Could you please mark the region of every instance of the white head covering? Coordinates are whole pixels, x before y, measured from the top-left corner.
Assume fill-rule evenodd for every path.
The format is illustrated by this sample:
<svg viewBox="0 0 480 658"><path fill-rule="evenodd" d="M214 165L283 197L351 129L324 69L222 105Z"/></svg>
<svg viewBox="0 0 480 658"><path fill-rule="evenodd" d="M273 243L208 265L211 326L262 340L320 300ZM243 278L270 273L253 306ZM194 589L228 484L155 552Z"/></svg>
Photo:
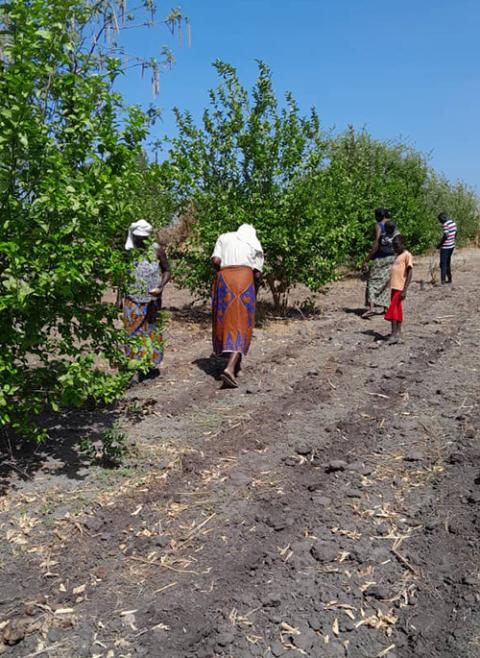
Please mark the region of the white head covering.
<svg viewBox="0 0 480 658"><path fill-rule="evenodd" d="M242 224L237 230L236 235L241 241L246 243L256 251L263 254L263 250L262 246L257 237L255 228L251 225L247 224Z"/></svg>
<svg viewBox="0 0 480 658"><path fill-rule="evenodd" d="M129 250L134 248L134 244L133 237L149 237L153 231L153 226L149 222L144 219L141 219L136 222L132 223L129 228L127 238L125 245L125 249Z"/></svg>
<svg viewBox="0 0 480 658"><path fill-rule="evenodd" d="M236 234L237 238L242 242L248 245L253 251L252 257L253 267L261 272L264 265L264 255L263 248L257 237L255 228L251 225L247 224L243 224L237 229Z"/></svg>

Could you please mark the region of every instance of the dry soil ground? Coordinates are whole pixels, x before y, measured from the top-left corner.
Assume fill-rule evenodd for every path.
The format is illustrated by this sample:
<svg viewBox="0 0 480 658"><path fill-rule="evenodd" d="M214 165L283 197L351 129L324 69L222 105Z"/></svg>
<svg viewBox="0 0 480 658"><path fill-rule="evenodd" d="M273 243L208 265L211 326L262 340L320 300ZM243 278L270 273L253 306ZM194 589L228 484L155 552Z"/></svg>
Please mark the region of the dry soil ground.
<svg viewBox="0 0 480 658"><path fill-rule="evenodd" d="M407 304L405 345L388 346L380 339L389 329L381 316L365 322L357 316L362 285L352 278L334 285L318 299L320 314L311 319L269 320L256 330L254 344L238 390L223 390L217 380L220 364L210 359L208 312L174 310L166 361L160 378L132 389L119 409L101 412L65 412L51 429L55 440L32 454L15 453L4 460L0 474L0 527L3 537L0 553L0 652L9 657L186 658L230 657L469 658L480 657L480 569L479 565L480 497L479 394L480 390L479 251L464 251L455 257L455 285L441 288L419 283L429 279L429 259L419 262ZM97 433L117 419L134 446L123 467L111 471L85 464L78 450L80 437ZM172 287L165 302L180 307L184 301Z"/></svg>

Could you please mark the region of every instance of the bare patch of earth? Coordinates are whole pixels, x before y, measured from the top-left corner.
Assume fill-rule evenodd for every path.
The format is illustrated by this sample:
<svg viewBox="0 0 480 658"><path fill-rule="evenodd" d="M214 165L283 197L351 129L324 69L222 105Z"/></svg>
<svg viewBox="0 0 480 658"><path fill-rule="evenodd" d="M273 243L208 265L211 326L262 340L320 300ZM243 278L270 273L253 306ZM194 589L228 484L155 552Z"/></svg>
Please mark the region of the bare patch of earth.
<svg viewBox="0 0 480 658"><path fill-rule="evenodd" d="M239 391L223 390L216 379L222 364L210 358L208 309L184 310L187 299L171 288L164 303L174 309L166 361L160 378L133 389L116 410L65 413L54 430L55 441L31 454L8 457L1 468L0 528L4 538L0 552L0 652L6 656L195 658L306 657L397 658L477 658L480 654L480 585L478 559L480 486L478 277L480 253L472 250L456 255L454 285L442 288L419 284L429 279L429 259L420 260L407 304L405 344L390 346L380 339L389 329L382 316L363 322L356 313L362 294L358 280L341 281L317 299L321 313L309 320L267 320L258 327ZM87 466L79 451L79 438L99 431L119 418L134 448L123 467L112 472Z"/></svg>

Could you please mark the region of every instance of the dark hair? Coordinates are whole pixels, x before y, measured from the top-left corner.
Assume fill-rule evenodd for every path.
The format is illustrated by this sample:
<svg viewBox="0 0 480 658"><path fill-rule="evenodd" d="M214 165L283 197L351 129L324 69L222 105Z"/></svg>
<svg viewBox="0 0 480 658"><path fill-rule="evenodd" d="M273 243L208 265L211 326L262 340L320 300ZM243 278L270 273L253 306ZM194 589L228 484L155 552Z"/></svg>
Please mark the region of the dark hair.
<svg viewBox="0 0 480 658"><path fill-rule="evenodd" d="M405 242L404 238L401 234L397 234L399 235L396 235L392 242L392 246L396 252L397 248L401 248L405 249Z"/></svg>
<svg viewBox="0 0 480 658"><path fill-rule="evenodd" d="M387 218L387 214L388 212L386 209L382 208L379 208L375 209L375 217L377 221L381 221Z"/></svg>
<svg viewBox="0 0 480 658"><path fill-rule="evenodd" d="M396 229L396 225L391 221L386 221L385 224L385 233L387 237L392 238L394 235Z"/></svg>
<svg viewBox="0 0 480 658"><path fill-rule="evenodd" d="M387 219L391 219L392 218L392 214L390 210L385 209L385 216Z"/></svg>
<svg viewBox="0 0 480 658"><path fill-rule="evenodd" d="M448 216L445 212L441 212L438 216L438 220L442 223L444 223L448 220Z"/></svg>

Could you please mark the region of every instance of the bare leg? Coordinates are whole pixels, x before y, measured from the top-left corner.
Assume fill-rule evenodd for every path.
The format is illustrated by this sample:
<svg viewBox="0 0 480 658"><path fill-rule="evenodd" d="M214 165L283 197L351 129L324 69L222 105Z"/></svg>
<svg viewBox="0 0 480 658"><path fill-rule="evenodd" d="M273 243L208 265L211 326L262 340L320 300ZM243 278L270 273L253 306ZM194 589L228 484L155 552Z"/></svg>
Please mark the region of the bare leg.
<svg viewBox="0 0 480 658"><path fill-rule="evenodd" d="M398 341L399 333L399 327L400 323L397 321L393 320L391 320L391 333L387 340L395 342L397 339Z"/></svg>
<svg viewBox="0 0 480 658"><path fill-rule="evenodd" d="M238 364L240 360L241 354L237 352L232 352L234 353L230 353L225 371L235 379L236 369Z"/></svg>
<svg viewBox="0 0 480 658"><path fill-rule="evenodd" d="M396 344L400 342L401 342L401 334L402 322L393 320L392 322L391 320L392 328L392 332L390 337L389 338L389 342L392 344Z"/></svg>
<svg viewBox="0 0 480 658"><path fill-rule="evenodd" d="M241 370L242 354L240 353L238 354L239 358L235 366L235 376L238 376Z"/></svg>
<svg viewBox="0 0 480 658"><path fill-rule="evenodd" d="M367 310L363 313L361 317L365 319L370 317L374 315L375 313L374 306L373 302L369 302Z"/></svg>
<svg viewBox="0 0 480 658"><path fill-rule="evenodd" d="M235 375L240 362L241 354L239 353L230 353L228 359L227 365L225 369L221 375L221 378L226 386L230 388L237 388L238 384Z"/></svg>

